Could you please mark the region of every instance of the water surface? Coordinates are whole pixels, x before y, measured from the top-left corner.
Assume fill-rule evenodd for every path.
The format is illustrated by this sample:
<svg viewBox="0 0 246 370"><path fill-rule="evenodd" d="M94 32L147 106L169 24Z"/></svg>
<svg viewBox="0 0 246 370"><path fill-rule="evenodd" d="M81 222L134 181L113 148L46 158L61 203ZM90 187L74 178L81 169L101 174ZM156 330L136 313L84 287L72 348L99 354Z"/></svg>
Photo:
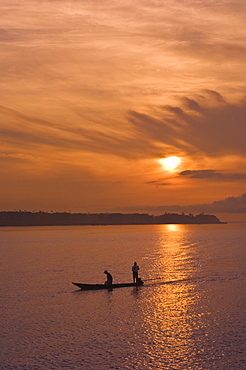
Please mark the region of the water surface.
<svg viewBox="0 0 246 370"><path fill-rule="evenodd" d="M246 245L246 224L229 224L224 225L173 225L113 226L23 227L0 228L1 248L1 312L2 330L1 369L84 369L88 370L129 369L147 370L152 369L205 369L246 369L245 346L246 338L245 331ZM137 288L124 288L111 291L79 291L71 282L99 283L105 280L104 270L108 269L112 274L115 282L131 282L131 267L134 261L138 262L145 286Z"/></svg>

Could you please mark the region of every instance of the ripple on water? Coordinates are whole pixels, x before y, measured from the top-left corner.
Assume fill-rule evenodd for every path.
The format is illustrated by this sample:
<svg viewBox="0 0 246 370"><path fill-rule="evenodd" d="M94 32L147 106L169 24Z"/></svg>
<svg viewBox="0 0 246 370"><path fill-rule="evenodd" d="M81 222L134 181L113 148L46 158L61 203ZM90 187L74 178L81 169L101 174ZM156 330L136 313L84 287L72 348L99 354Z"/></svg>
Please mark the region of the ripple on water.
<svg viewBox="0 0 246 370"><path fill-rule="evenodd" d="M246 368L245 357L245 293L245 240L245 232L229 225L202 225L198 226L184 225L172 229L159 225L146 227L64 228L35 228L16 233L14 228L5 232L0 247L5 249L1 261L3 268L3 282L1 286L2 350L1 369L65 369L100 370L116 369L125 370L209 370L219 369L228 370L240 370ZM82 292L74 289L70 281L99 282L104 280L103 271L108 267L117 281L128 281L131 277L131 266L134 260L139 263L143 280L152 279L139 289L126 288L112 291Z"/></svg>

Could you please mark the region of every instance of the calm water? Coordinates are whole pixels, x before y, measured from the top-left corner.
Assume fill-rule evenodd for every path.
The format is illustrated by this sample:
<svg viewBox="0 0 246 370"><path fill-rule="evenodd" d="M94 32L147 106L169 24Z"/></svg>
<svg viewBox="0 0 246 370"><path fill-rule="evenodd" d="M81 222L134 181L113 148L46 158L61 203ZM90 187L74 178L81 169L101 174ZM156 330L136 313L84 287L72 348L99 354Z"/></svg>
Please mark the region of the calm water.
<svg viewBox="0 0 246 370"><path fill-rule="evenodd" d="M88 370L133 369L145 370L150 369L205 369L246 369L246 329L245 325L246 291L246 224L228 224L224 225L160 225L138 226L45 227L0 228L1 252L1 318L2 324L1 369L84 369ZM111 291L79 291L70 282L100 283L105 280L104 270L108 269L114 277L114 282L131 282L131 267L134 261L138 262L145 285L139 288L124 288Z"/></svg>

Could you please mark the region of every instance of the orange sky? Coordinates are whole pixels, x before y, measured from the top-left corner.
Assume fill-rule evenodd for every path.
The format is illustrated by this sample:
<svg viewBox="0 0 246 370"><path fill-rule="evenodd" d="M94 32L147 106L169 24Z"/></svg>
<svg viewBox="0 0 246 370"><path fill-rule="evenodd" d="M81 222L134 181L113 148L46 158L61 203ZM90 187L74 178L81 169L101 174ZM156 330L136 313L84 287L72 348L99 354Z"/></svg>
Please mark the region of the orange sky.
<svg viewBox="0 0 246 370"><path fill-rule="evenodd" d="M1 210L31 210L87 212L136 211L156 212L156 207L177 205L176 210L193 211L191 205L210 204L221 200L216 209L207 205L203 210L215 210L221 219L246 220L246 165L246 100L245 96L246 56L246 2L242 0L183 0L79 0L2 0L0 4L1 29L0 78L1 100L0 104L1 166ZM163 167L159 159L175 155L180 158L180 164L171 171Z"/></svg>

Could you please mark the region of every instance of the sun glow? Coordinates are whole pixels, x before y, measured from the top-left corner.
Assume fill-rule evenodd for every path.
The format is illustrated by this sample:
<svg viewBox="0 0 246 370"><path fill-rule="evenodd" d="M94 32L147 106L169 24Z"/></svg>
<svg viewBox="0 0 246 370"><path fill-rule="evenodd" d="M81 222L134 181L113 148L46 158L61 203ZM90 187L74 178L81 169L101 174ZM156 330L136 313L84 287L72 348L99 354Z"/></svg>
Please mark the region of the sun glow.
<svg viewBox="0 0 246 370"><path fill-rule="evenodd" d="M170 231L174 231L172 232L180 231L180 225L174 224L167 224L169 225L165 225L169 232Z"/></svg>
<svg viewBox="0 0 246 370"><path fill-rule="evenodd" d="M169 171L173 171L178 167L181 162L181 159L179 157L175 156L170 156L172 157L168 157L160 159L159 161L164 168L165 169Z"/></svg>

